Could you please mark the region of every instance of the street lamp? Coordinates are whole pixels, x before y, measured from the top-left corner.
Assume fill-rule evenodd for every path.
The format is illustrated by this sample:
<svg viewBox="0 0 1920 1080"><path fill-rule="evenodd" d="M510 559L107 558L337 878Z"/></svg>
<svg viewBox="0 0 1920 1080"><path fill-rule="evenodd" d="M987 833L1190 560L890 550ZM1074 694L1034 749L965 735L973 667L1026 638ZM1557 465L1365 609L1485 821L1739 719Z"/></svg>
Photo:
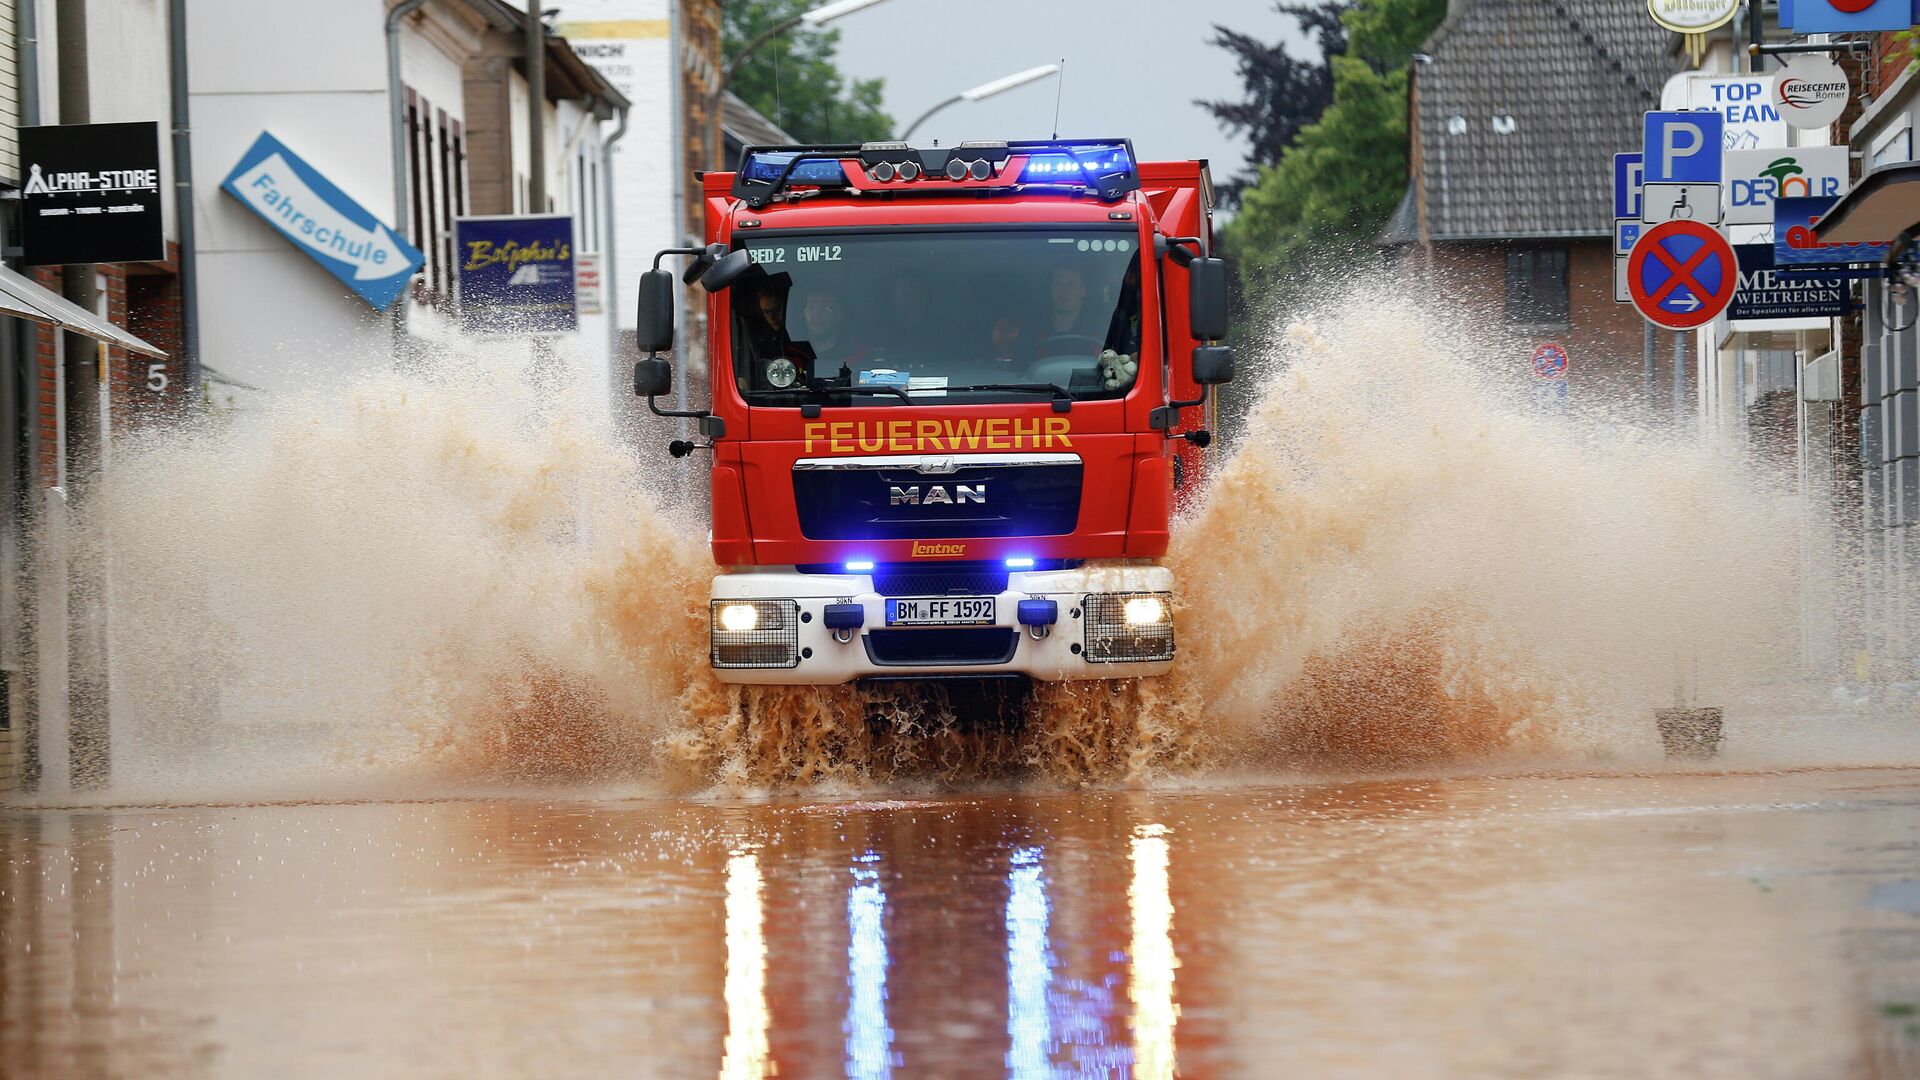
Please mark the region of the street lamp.
<svg viewBox="0 0 1920 1080"><path fill-rule="evenodd" d="M848 15L883 2L885 0L835 0L808 10L773 26L753 38L727 63L720 81L721 91L729 84L743 62L767 42L804 24L810 28L816 28Z"/></svg>
<svg viewBox="0 0 1920 1080"><path fill-rule="evenodd" d="M902 141L908 141L915 130L931 117L943 109L962 101L979 101L1021 86L1059 73L1061 67L1057 62L1031 68L1002 77L961 92L934 105L912 123L901 137Z"/></svg>
<svg viewBox="0 0 1920 1080"><path fill-rule="evenodd" d="M707 114L709 125L705 141L708 160L718 162L718 167L724 168L723 153L724 140L721 135L721 115L723 95L743 63L769 41L802 25L815 28L878 4L886 0L833 0L774 25L747 42L725 66L717 84L707 98Z"/></svg>

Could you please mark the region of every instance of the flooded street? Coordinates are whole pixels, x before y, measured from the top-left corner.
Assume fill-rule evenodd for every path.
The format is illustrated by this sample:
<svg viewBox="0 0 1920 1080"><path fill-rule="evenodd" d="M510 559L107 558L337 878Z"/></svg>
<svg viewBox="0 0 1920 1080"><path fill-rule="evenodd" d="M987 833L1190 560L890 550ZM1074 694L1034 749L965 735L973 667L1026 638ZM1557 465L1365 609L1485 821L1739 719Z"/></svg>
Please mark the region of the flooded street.
<svg viewBox="0 0 1920 1080"><path fill-rule="evenodd" d="M0 825L0 1056L9 1075L1119 1075L1896 1077L1920 1072L1920 769L1839 769L1791 772L1368 779L1096 793L1001 793L737 802L555 797L456 801L5 810Z"/></svg>

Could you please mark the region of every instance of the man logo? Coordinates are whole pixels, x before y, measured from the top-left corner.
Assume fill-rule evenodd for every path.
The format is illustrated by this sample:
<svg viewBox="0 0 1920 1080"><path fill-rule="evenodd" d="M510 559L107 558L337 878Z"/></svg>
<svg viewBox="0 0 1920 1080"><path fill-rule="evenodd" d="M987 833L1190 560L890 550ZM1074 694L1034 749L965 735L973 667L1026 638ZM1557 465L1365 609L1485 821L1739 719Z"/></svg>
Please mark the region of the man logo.
<svg viewBox="0 0 1920 1080"><path fill-rule="evenodd" d="M985 483L973 485L927 485L924 497L921 485L890 486L890 506L910 505L915 506L986 504Z"/></svg>

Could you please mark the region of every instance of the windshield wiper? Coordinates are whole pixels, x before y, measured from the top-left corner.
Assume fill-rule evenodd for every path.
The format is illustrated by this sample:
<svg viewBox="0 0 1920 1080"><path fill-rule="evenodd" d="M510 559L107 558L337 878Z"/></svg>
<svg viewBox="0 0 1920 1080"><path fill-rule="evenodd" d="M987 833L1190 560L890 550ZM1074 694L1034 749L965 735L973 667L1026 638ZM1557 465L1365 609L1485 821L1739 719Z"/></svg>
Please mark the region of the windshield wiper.
<svg viewBox="0 0 1920 1080"><path fill-rule="evenodd" d="M1054 411L1059 412L1069 411L1074 400L1069 391L1055 383L1003 383L1001 384L981 384L944 388L949 393L958 393L974 391L990 391L1047 393L1051 395Z"/></svg>
<svg viewBox="0 0 1920 1080"><path fill-rule="evenodd" d="M905 388L898 386L844 386L820 384L811 384L783 389L760 389L743 391L746 398L782 396L798 393L807 393L819 396L842 393L895 396L906 402L912 402Z"/></svg>

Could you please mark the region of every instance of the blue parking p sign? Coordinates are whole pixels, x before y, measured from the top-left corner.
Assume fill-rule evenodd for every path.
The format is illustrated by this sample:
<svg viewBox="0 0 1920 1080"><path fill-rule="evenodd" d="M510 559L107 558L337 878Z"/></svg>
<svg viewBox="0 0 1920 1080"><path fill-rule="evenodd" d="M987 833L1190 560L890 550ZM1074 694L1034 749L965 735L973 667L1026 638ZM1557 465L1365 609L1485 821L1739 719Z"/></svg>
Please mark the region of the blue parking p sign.
<svg viewBox="0 0 1920 1080"><path fill-rule="evenodd" d="M1613 155L1614 173L1614 218L1619 219L1631 219L1638 221L1642 215L1642 191L1643 155L1636 153L1617 153Z"/></svg>
<svg viewBox="0 0 1920 1080"><path fill-rule="evenodd" d="M1646 112L1644 124L1644 184L1718 184L1722 181L1723 117L1717 111Z"/></svg>

